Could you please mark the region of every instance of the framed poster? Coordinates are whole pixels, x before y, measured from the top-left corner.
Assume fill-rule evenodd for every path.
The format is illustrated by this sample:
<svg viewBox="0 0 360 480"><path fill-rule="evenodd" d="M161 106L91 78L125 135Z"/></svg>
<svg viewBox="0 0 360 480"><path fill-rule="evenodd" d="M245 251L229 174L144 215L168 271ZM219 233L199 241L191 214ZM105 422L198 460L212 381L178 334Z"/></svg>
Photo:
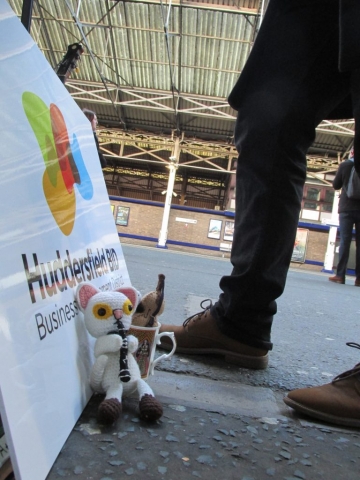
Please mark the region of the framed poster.
<svg viewBox="0 0 360 480"><path fill-rule="evenodd" d="M233 241L234 227L234 221L225 221L225 226L224 230L223 239L227 241Z"/></svg>
<svg viewBox="0 0 360 480"><path fill-rule="evenodd" d="M293 253L291 259L292 262L303 263L305 262L306 252L308 237L309 230L307 229L298 228L294 245Z"/></svg>
<svg viewBox="0 0 360 480"><path fill-rule="evenodd" d="M117 209L116 221L116 225L127 226L128 224L128 222L130 207L122 206L119 205Z"/></svg>
<svg viewBox="0 0 360 480"><path fill-rule="evenodd" d="M208 238L219 239L220 239L220 235L222 226L222 221L220 220L210 219L209 227L208 232Z"/></svg>

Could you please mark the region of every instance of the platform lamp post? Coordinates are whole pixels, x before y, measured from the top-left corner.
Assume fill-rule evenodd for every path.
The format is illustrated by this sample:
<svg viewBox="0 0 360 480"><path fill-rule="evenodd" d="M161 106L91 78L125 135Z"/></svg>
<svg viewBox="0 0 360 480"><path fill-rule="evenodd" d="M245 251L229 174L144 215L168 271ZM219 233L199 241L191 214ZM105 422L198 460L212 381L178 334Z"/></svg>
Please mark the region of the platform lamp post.
<svg viewBox="0 0 360 480"><path fill-rule="evenodd" d="M167 248L166 244L168 232L168 225L170 213L172 197L178 195L173 191L175 182L176 174L177 169L179 165L178 162L177 148L175 148L175 154L169 158L170 161L167 167L169 170L169 176L168 181L167 190L162 193L166 194L162 223L158 241L157 248Z"/></svg>
<svg viewBox="0 0 360 480"><path fill-rule="evenodd" d="M340 191L335 191L333 202L331 219L327 220L326 223L330 227L328 237L327 249L325 254L324 265L322 272L329 273L333 273L333 266L337 233L339 224L338 213L338 207Z"/></svg>

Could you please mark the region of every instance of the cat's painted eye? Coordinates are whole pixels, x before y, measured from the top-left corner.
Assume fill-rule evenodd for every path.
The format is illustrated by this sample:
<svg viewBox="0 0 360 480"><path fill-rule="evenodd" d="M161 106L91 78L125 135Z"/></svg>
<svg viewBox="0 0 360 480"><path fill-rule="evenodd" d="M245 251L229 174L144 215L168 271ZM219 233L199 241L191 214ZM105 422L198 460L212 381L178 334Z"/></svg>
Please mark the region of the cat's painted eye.
<svg viewBox="0 0 360 480"><path fill-rule="evenodd" d="M126 315L130 315L133 309L133 306L130 300L129 299L125 301L123 305L123 311Z"/></svg>
<svg viewBox="0 0 360 480"><path fill-rule="evenodd" d="M100 303L93 306L93 313L96 318L100 320L105 320L112 316L112 310L109 305Z"/></svg>

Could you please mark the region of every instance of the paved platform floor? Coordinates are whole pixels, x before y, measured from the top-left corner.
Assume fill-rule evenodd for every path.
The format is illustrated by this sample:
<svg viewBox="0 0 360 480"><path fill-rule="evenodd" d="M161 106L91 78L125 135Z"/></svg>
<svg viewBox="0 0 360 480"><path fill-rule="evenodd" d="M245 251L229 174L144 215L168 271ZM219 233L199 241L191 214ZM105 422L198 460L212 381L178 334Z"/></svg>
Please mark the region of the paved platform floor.
<svg viewBox="0 0 360 480"><path fill-rule="evenodd" d="M164 408L163 417L157 422L149 424L138 419L136 399L125 399L122 419L109 428L96 422L96 409L102 397L94 395L75 427L48 476L48 480L75 479L83 480L148 479L184 480L195 478L207 480L216 479L257 480L270 478L287 480L314 479L354 480L359 478L360 455L360 431L334 427L310 421L292 414L282 401L282 395L275 394L271 389L216 381L160 372L156 372L150 382Z"/></svg>
<svg viewBox="0 0 360 480"><path fill-rule="evenodd" d="M285 291L279 302L273 330L274 349L271 353L268 370L255 372L227 364L220 358L187 356L175 354L171 360L161 362L149 382L164 407L164 416L153 425L139 421L136 399L125 399L122 418L109 428L97 423L96 412L101 396L93 396L69 437L46 480L75 479L83 480L150 479L168 480L207 479L264 480L270 478L285 480L309 479L358 480L360 470L360 430L334 427L297 416L281 401L287 391L294 388L326 383L334 376L359 362L359 351L345 346L346 341L360 341L360 289L353 286L353 278L348 277L345 285L331 284L327 275L316 272L301 272L291 269ZM166 306L160 322L180 325L187 316L198 310L201 298L217 299L220 275L230 273L229 261L161 250L122 245L132 284L144 294L155 289L159 272L166 275L165 299Z"/></svg>

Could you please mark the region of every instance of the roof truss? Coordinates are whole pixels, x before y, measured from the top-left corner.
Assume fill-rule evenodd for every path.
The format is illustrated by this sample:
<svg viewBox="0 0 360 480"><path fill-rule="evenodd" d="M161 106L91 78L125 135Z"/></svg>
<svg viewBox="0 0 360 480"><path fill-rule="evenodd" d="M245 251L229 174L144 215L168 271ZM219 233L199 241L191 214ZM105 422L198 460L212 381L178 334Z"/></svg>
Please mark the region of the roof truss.
<svg viewBox="0 0 360 480"><path fill-rule="evenodd" d="M181 169L211 171L215 174L231 173L231 166L236 153L233 143L233 130L235 114L226 101L227 96L247 59L269 0L41 0L40 0L33 0L31 35L55 70L68 45L74 42L82 42L85 48L79 70L65 83L68 90L80 107L95 110L101 124L100 139L102 148L109 157L119 156L138 163L155 162L166 163L173 154L175 139L179 140L178 161ZM337 168L338 163L349 151L354 134L354 120L324 121L318 126L316 139L308 157L309 173L321 177ZM155 138L161 138L166 148L157 152L157 145L140 150L137 138L138 132L147 138L147 144L156 143ZM8 0L15 12L21 17L23 0ZM129 142L133 145L134 151L129 152ZM122 152L115 152L120 145Z"/></svg>

